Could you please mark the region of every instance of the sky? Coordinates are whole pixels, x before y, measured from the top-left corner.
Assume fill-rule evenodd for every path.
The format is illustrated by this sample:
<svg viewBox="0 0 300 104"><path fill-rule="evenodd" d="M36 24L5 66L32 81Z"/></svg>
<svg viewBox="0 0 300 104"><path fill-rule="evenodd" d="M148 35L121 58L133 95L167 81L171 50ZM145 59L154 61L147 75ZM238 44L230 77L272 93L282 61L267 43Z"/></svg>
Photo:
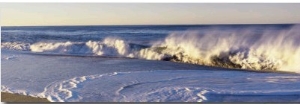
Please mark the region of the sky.
<svg viewBox="0 0 300 104"><path fill-rule="evenodd" d="M243 4L231 3L191 3L118 3L0 3L1 13L1 26L24 26L59 25L138 25L161 24L266 24L289 23L300 23L300 3L289 4L287 3L283 4L277 3L270 4L264 3L245 3Z"/></svg>

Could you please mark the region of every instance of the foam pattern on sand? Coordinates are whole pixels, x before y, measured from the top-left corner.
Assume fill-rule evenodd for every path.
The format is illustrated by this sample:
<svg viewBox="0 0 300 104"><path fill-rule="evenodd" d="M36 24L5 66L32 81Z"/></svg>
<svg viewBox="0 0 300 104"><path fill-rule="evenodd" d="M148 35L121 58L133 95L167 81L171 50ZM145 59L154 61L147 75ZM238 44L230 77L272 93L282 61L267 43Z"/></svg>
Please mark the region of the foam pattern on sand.
<svg viewBox="0 0 300 104"><path fill-rule="evenodd" d="M95 102L99 101L128 102L179 102L183 101L188 102L208 102L231 101L260 101L264 99L270 99L267 101L281 101L280 96L290 96L289 100L294 101L299 101L300 99L298 98L300 90L295 88L280 90L280 88L284 86L284 83L299 83L300 77L298 76L281 76L275 77L269 76L262 78L249 77L245 78L241 77L237 80L232 80L232 78L226 78L222 79L220 78L212 79L205 75L199 76L199 73L195 73L194 71L139 71L135 72L117 72L105 74L78 77L53 83L45 88L45 91L41 94L49 100L53 102ZM239 85L243 87L235 87ZM260 87L255 85L260 84Z"/></svg>

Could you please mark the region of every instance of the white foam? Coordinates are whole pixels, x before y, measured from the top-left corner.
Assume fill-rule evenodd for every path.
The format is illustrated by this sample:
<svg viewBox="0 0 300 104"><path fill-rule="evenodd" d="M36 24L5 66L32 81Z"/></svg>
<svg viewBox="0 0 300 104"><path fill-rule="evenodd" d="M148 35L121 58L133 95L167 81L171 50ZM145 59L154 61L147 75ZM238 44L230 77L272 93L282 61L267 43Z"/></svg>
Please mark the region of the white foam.
<svg viewBox="0 0 300 104"><path fill-rule="evenodd" d="M168 78L172 78L169 76L160 76L159 78L149 79L145 79L137 81L140 78L133 80L131 79L141 75L143 75L147 73L151 75L145 76L148 78L152 75L158 76L156 74L160 75L159 73L151 72L115 72L113 73L104 74L98 75L93 75L87 76L77 77L52 84L44 89L46 90L39 95L47 96L47 99L53 102L66 102L90 101L92 100L85 100L89 98L83 98L88 96L91 97L88 92L83 92L79 90L88 87L85 83L98 82L102 82L104 81L109 83L102 83L105 85L98 86L91 86L87 89L96 88L93 90L101 89L106 96L112 97L113 101L130 102L134 101L135 102L153 102L172 101L201 102L208 99L203 95L209 91L198 88L190 87L185 87L175 86L165 87L165 85L159 85L155 87L159 87L145 92L144 89L136 89L136 91L128 93L127 90L140 83L152 83L156 82L172 80L173 79L165 79ZM105 84L111 85L111 83L120 83L114 86L110 86L110 89L106 89ZM130 77L130 78L122 81L119 79L125 77ZM116 82L110 82L112 81L118 81ZM82 86L79 88L76 86ZM150 90L147 87L146 90Z"/></svg>
<svg viewBox="0 0 300 104"><path fill-rule="evenodd" d="M77 77L67 80L62 81L60 82L54 83L46 87L44 91L39 95L47 96L47 99L52 102L62 102L69 101L73 102L77 101L77 102L81 100L82 98L82 96L77 94L74 94L72 91L72 90L77 88L78 85L83 83L84 82L88 80L92 80L95 79L100 78L105 75L111 76L109 75L113 75L116 73L111 73L113 74L95 75L87 76Z"/></svg>
<svg viewBox="0 0 300 104"><path fill-rule="evenodd" d="M17 50L26 51L30 49L30 44L28 43L14 42L1 42L1 48L6 49L13 50Z"/></svg>
<svg viewBox="0 0 300 104"><path fill-rule="evenodd" d="M25 90L26 89L22 90L18 89L13 89L3 85L1 85L1 92L14 93L22 95L30 96L35 97L40 97L38 96L37 95L36 93L31 93Z"/></svg>
<svg viewBox="0 0 300 104"><path fill-rule="evenodd" d="M115 38L107 38L102 42L93 41L83 42L69 42L71 41L65 42L41 42L30 45L30 50L33 52L47 52L65 54L90 54L101 55L106 56L104 55L113 56L123 56L127 54L127 51L129 51L128 44L127 44L122 40Z"/></svg>

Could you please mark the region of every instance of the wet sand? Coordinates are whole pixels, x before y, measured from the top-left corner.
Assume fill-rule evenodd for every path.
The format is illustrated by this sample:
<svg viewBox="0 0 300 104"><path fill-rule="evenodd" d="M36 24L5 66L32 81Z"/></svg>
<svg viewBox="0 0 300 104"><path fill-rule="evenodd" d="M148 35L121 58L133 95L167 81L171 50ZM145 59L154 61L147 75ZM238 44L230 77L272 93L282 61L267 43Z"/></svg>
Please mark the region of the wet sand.
<svg viewBox="0 0 300 104"><path fill-rule="evenodd" d="M39 98L27 96L24 95L14 94L3 92L1 92L1 102L49 102L47 99L43 98Z"/></svg>

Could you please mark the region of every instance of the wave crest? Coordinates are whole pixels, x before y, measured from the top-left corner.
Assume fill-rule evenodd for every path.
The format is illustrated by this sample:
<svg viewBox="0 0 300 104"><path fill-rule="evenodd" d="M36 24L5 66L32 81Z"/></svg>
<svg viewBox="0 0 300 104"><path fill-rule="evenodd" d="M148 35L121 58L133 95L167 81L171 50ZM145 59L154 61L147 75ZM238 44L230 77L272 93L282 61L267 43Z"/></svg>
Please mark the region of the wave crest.
<svg viewBox="0 0 300 104"><path fill-rule="evenodd" d="M37 43L30 45L30 50L33 52L47 52L65 54L84 54L97 55L116 56L121 56L126 54L129 48L128 44L126 44L124 40L119 39L115 38L107 38L102 42L93 41L83 42L69 42L71 41L65 42L55 42L53 43L49 42L47 43L43 42Z"/></svg>

